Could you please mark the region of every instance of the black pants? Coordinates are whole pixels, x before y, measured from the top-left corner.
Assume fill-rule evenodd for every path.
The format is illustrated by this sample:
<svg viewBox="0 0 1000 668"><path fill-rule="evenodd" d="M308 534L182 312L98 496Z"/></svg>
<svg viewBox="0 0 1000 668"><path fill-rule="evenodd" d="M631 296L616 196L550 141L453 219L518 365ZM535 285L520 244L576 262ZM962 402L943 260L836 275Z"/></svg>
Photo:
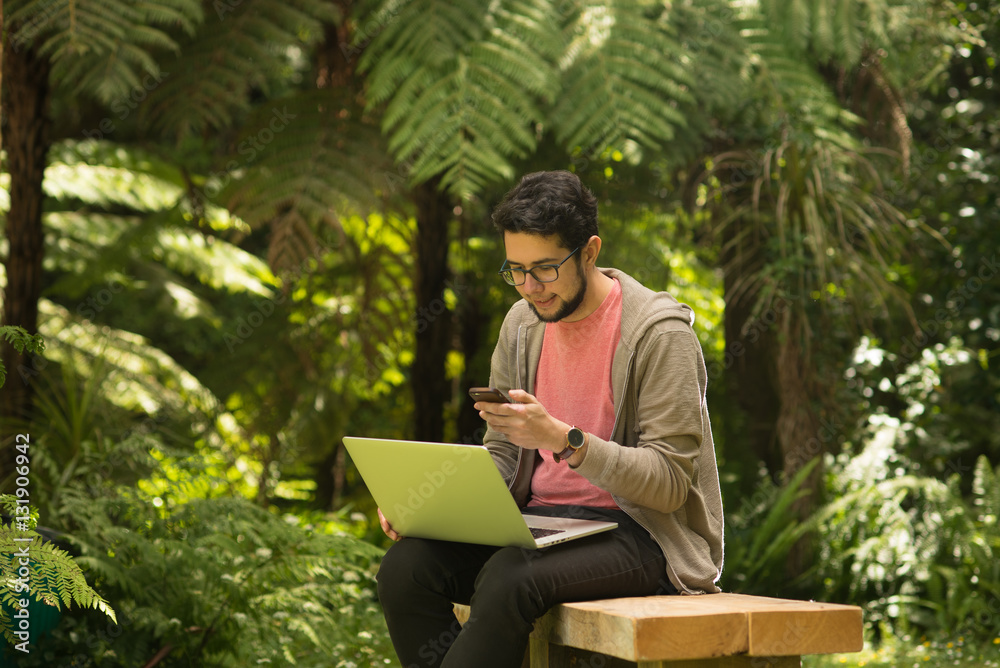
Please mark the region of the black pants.
<svg viewBox="0 0 1000 668"><path fill-rule="evenodd" d="M666 576L666 562L661 549L647 532L622 510L574 507L530 508L536 514L618 521L617 529L536 550L504 548L405 537L390 547L382 562L377 578L378 590L393 645L404 668L438 667L449 668L520 668L534 621L557 603L615 597L677 593ZM462 628L453 614L453 602L470 604L470 619Z"/></svg>

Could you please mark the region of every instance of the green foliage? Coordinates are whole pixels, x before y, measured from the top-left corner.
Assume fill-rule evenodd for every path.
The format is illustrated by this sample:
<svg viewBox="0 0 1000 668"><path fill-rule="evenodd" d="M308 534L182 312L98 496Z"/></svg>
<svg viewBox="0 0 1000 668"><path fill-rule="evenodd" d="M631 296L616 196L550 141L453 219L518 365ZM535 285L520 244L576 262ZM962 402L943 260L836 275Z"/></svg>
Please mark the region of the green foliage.
<svg viewBox="0 0 1000 668"><path fill-rule="evenodd" d="M218 160L223 169L212 173L205 185L205 192L254 229L267 227L272 232L266 261L277 275L302 274L310 262L318 262L329 249L330 238L342 235L341 220L356 211L366 211L377 207L379 193L394 191L399 184L388 160L380 135L370 121L359 118L361 112L345 97L325 89L283 97L249 114L229 153Z"/></svg>
<svg viewBox="0 0 1000 668"><path fill-rule="evenodd" d="M578 2L553 3L535 0L530 2L452 3L381 2L367 8L358 25L379 25L375 35L358 34L371 40L359 61L370 82L368 105L373 110L384 104L383 124L393 156L407 166L410 183L422 183L438 177L442 186L458 196L478 195L491 185L514 179L514 160L529 157L536 149L541 133L551 130L564 149L598 153L610 144L633 152L637 146L655 147L671 139L686 120L676 107L689 101L687 76L678 62L682 51L657 12L641 2L594 3Z"/></svg>
<svg viewBox="0 0 1000 668"><path fill-rule="evenodd" d="M128 98L133 91L144 89L149 79L147 72L158 76L160 69L155 54L178 50L178 44L168 31L179 29L191 34L202 20L202 5L196 0L161 0L145 3L136 3L125 0L93 0L78 2L63 0L17 0L6 3L7 21L16 28L10 38L19 48L29 45L53 63L53 80L74 95L88 94L109 105Z"/></svg>
<svg viewBox="0 0 1000 668"><path fill-rule="evenodd" d="M339 494L365 493L335 448L346 431L405 434L413 406L405 391L418 329L431 317L462 317L446 374L487 373L486 362L470 359L514 296L495 285L488 245L476 236L495 190L520 172L570 163L586 181L608 186L600 201L653 198L658 210L605 217L608 258L697 307L696 327L710 361L724 351L720 285L757 300L758 314L787 296L831 316L815 351L886 314L909 323L908 302L922 324L920 338L883 337L884 361L848 376L859 411L901 417L890 453L877 433L861 453L828 463L832 503L804 521L789 510L801 493L800 476L780 488L764 478L748 502L728 500L726 586L765 594L791 587L803 595L864 603L883 630L966 628L982 636L997 602L996 477L996 345L1000 322L996 281L970 284L997 245L996 168L995 4L810 0L760 3L545 0L478 2L267 0L120 2L17 1L5 5L12 46L32 46L53 62L55 136L101 133L114 141L59 141L50 151L45 183L46 259L40 331L49 347L28 372L37 400L32 498L49 524L69 533L93 583L119 612L118 637L99 633L105 614L68 613L37 664L139 665L170 646L162 665L322 664L323 659L375 663L390 654L370 587L376 549L249 505L241 497L294 509L331 502L321 478L341 475ZM437 304L414 304L413 222L409 187L424 181L467 198L451 220L454 281ZM720 240L708 233L707 213L669 214L710 153L714 179L689 197L748 224ZM824 558L803 579L788 583L783 570L790 545L814 531ZM709 265L738 248L758 253L754 273L725 277ZM637 164L658 172L650 190L623 188ZM917 261L901 252L900 230L922 248ZM905 165L907 120L914 131L914 160ZM742 443L719 441L720 455L735 457ZM902 288L921 295L915 300L887 298ZM356 7L352 21L341 22L340 7ZM941 94L915 97L931 81ZM845 386L835 373L819 389Z"/></svg>
<svg viewBox="0 0 1000 668"><path fill-rule="evenodd" d="M99 610L113 621L117 621L115 613L110 604L89 585L79 565L67 552L48 542L35 529L37 525L37 512L20 503L15 495L0 495L0 505L11 520L0 523L0 566L0 582L5 583L0 593L0 628L5 639L12 645L23 643L27 639L15 636L14 632L21 629L13 615L22 608L21 601L33 600L60 610L71 605ZM28 513L21 512L26 508L30 509Z"/></svg>
<svg viewBox="0 0 1000 668"><path fill-rule="evenodd" d="M225 131L237 126L251 109L254 95L279 96L287 92L290 80L302 75L309 65L303 57L303 50L312 47L322 38L325 25L332 23L339 15L336 5L320 0L260 0L243 2L214 2L202 28L182 43L176 59L165 58L160 62L167 73L151 93L141 112L143 123L164 135L181 140L196 139L208 131Z"/></svg>
<svg viewBox="0 0 1000 668"><path fill-rule="evenodd" d="M983 456L975 465L972 496L964 498L960 487L961 477L954 473L946 483L931 477L904 474L909 462L895 450L900 434L898 422L888 419L873 419L873 433L864 450L853 458L844 457L831 476L832 491L838 497L820 512L823 547L814 572L828 599L852 601L867 607L866 619L898 633L963 633L982 639L992 639L1000 598L1000 530L997 523L998 498L995 486L999 472Z"/></svg>
<svg viewBox="0 0 1000 668"><path fill-rule="evenodd" d="M43 352L45 348L44 341L40 335L28 333L24 328L18 326L4 325L0 327L0 339L4 340L14 348L18 353L22 353L26 350L32 353L39 354ZM4 385L6 378L6 369L0 359L0 386Z"/></svg>
<svg viewBox="0 0 1000 668"><path fill-rule="evenodd" d="M370 72L369 107L386 103L382 124L389 137L389 148L399 161L410 165L408 178L416 184L440 175L443 186L460 195L479 192L489 183L514 179L510 158L527 156L537 144L530 123L540 117L539 103L552 92L555 24L552 9L547 2L485 4L473 0L464 2L406 3L384 2L371 15L383 18L384 26L361 57L361 66Z"/></svg>
<svg viewBox="0 0 1000 668"><path fill-rule="evenodd" d="M645 2L588 3L570 3L562 30L568 41L559 63L562 74L562 88L550 116L558 140L567 147L599 148L634 143L651 148L673 140L677 131L687 125L686 115L679 110L693 100L688 91L691 81L682 63L683 51L671 29L667 15L660 16Z"/></svg>
<svg viewBox="0 0 1000 668"><path fill-rule="evenodd" d="M806 535L817 530L821 524L817 515L801 522L791 508L794 502L809 492L801 487L803 482L819 463L818 457L802 467L790 481L783 485L776 485L768 478L764 477L753 495L743 501L738 510L727 509L724 585L726 589L746 594L795 596L802 594L794 589L802 583L789 582L786 572L786 561L794 545Z"/></svg>
<svg viewBox="0 0 1000 668"><path fill-rule="evenodd" d="M291 516L280 516L235 498L193 500L169 512L122 488L115 493L96 498L79 494L67 503L65 517L76 527L69 538L81 555L78 559L120 611L119 631L102 635L88 617L68 619L39 651L33 653L22 666L50 665L75 654L75 638L91 636L102 666L141 666L162 648L166 650L161 666L244 666L267 661L275 665L328 666L335 655L359 665L383 665L383 658L392 655L380 627L382 617L374 598L374 568L381 551L341 531L330 533L331 527L305 526Z"/></svg>

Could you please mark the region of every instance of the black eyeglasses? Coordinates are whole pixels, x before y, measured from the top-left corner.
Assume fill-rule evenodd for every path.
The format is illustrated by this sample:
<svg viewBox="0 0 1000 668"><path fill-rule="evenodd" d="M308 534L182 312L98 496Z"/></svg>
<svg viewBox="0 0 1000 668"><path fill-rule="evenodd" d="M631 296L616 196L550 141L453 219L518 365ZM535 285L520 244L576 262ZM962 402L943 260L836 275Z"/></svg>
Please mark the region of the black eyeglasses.
<svg viewBox="0 0 1000 668"><path fill-rule="evenodd" d="M582 247L579 246L557 264L549 264L539 265L529 269L513 268L507 267L507 261L504 262L502 269L498 272L509 285L516 286L523 285L526 281L526 275L529 274L539 283L548 283L557 280L559 275L559 268Z"/></svg>

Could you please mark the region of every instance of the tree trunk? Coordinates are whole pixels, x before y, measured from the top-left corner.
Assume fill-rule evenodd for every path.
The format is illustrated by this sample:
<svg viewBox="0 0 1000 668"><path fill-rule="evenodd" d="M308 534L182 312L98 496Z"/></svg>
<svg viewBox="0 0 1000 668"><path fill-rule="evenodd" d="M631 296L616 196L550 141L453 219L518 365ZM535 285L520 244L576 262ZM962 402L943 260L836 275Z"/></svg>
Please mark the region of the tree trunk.
<svg viewBox="0 0 1000 668"><path fill-rule="evenodd" d="M411 374L415 413L415 438L419 440L440 441L444 435L443 407L449 396L449 389L445 375L445 363L450 341L451 315L444 302L444 292L448 276L449 240L448 228L453 215L453 206L449 197L438 189L438 180L434 179L417 187L414 192L417 209L417 232L415 242L416 276L415 284L416 302L415 326L416 336L416 349Z"/></svg>
<svg viewBox="0 0 1000 668"><path fill-rule="evenodd" d="M734 220L723 229L723 247L727 249L723 258L725 307L724 314L724 325L726 348L722 363L725 374L710 369L712 378L724 375L729 381L728 391L743 411L746 420L741 437L746 438L753 453L763 463L772 477L777 478L782 470L782 463L776 428L779 404L774 367L774 352L777 340L776 308L772 308L752 319L753 303L757 295L749 293L738 293L740 282L760 269L760 249L752 240L738 239L745 224L742 220Z"/></svg>
<svg viewBox="0 0 1000 668"><path fill-rule="evenodd" d="M460 297L457 317L460 330L459 344L466 363L463 372L459 389L460 406L456 420L458 442L467 443L482 444L485 433L485 423L473 407L473 401L466 391L470 387L486 384L485 376L471 366L472 360L476 357L484 342L484 330L491 320L483 311L480 288L471 286L472 277L467 277L463 283L464 289Z"/></svg>
<svg viewBox="0 0 1000 668"><path fill-rule="evenodd" d="M742 221L736 220L724 227L724 272L726 352L723 363L728 375L732 377L731 392L746 415L745 437L772 477L786 483L814 458L823 454L826 444L834 434L824 435L815 408L817 371L804 335L807 325L801 305L780 296L760 312L752 315L757 292L741 290L743 280L761 271L761 250L752 233L740 238ZM822 490L822 464L813 469L801 486L808 494L795 502L791 510L793 518L802 522L818 507ZM792 548L785 562L789 579L802 574L810 563L812 552L811 540L806 536Z"/></svg>
<svg viewBox="0 0 1000 668"><path fill-rule="evenodd" d="M805 315L791 308L782 314L780 343L776 358L776 368L779 380L780 406L776 427L783 458L783 472L786 483L812 460L819 456L819 463L803 481L800 489L808 493L793 503L791 511L798 521L805 521L820 504L822 493L822 458L826 444L834 435L824 435L814 404L816 400L815 387L816 370L803 337ZM789 578L793 578L805 572L812 560L813 550L811 537L807 535L798 541L790 551L786 564Z"/></svg>
<svg viewBox="0 0 1000 668"><path fill-rule="evenodd" d="M6 285L3 302L2 324L21 326L30 333L37 333L38 303L42 289L42 263L44 252L44 231L42 227L43 179L49 140L48 95L49 61L38 57L30 45L12 45L8 38L3 47L3 102L7 121L6 144L10 177L10 207L6 220L6 236L10 245L6 264ZM14 430L12 420L29 418L32 405L32 380L38 373L26 355L18 353L5 343L0 351L9 376L0 394L0 471L8 471L9 458L13 451L10 446Z"/></svg>
<svg viewBox="0 0 1000 668"><path fill-rule="evenodd" d="M5 22L3 7L3 0L0 0L0 42L5 34L4 30ZM3 51L2 44L0 44L0 91L3 91ZM4 170L2 158L3 142L2 123L0 123L0 175ZM2 117L2 111L3 107L2 98L2 94L0 94L0 117Z"/></svg>

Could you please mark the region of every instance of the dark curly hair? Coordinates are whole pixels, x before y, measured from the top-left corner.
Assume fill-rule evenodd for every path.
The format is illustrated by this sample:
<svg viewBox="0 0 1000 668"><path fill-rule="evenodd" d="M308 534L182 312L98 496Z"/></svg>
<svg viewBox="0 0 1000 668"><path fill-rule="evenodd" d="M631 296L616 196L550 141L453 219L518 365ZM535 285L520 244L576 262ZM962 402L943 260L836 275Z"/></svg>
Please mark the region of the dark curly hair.
<svg viewBox="0 0 1000 668"><path fill-rule="evenodd" d="M590 190L586 188L575 174L567 171L545 171L526 174L517 185L507 193L494 210L492 217L493 224L502 237L505 232L534 234L544 236L557 235L561 245L568 250L584 245L591 237L598 234L598 213L597 200Z"/></svg>

